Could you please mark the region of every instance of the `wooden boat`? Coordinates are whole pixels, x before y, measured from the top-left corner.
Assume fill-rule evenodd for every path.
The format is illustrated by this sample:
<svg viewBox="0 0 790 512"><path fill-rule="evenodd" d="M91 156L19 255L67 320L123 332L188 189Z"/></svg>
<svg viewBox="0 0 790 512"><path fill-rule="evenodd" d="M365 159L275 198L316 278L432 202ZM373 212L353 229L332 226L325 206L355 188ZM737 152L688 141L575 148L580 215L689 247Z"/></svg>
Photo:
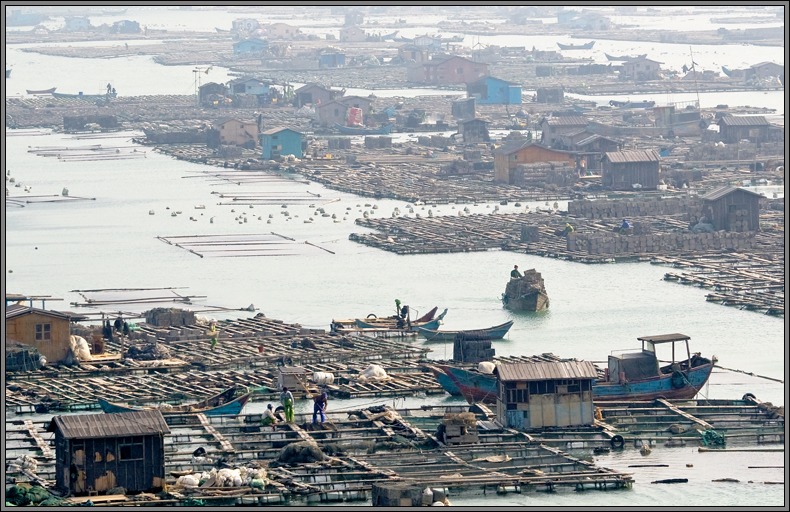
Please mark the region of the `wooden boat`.
<svg viewBox="0 0 790 512"><path fill-rule="evenodd" d="M330 332L347 332L362 333L378 335L400 335L406 332L417 335L416 327L433 326L437 329L447 310L445 310L438 318L439 322L436 322L437 319L436 314L439 306L435 306L425 314L414 320L410 321L412 329L405 329L405 324L409 322L408 317L405 319L399 316L394 315L386 317L379 317L371 312L364 320L359 318L340 320L332 320L330 327Z"/></svg>
<svg viewBox="0 0 790 512"><path fill-rule="evenodd" d="M417 331L422 335L430 342L442 342L455 341L456 339L467 340L494 340L503 339L515 321L511 320L502 324L482 329L466 330L450 330L442 331L429 329L425 327L418 327Z"/></svg>
<svg viewBox="0 0 790 512"><path fill-rule="evenodd" d="M109 92L111 93L95 94L85 94L81 93L73 94L53 92L52 94L55 98L66 99L72 98L81 99L92 101L103 99L112 98L116 97L117 93Z"/></svg>
<svg viewBox="0 0 790 512"><path fill-rule="evenodd" d="M441 324L443 319L447 312L446 308L442 313L435 318L428 320L423 320L424 316L414 321L393 316L382 318L377 318L355 319L355 324L357 328L364 329L376 328L381 329L402 330L418 332L417 328L425 328L431 330L437 330Z"/></svg>
<svg viewBox="0 0 790 512"><path fill-rule="evenodd" d="M651 108L655 106L655 101L648 101L646 100L634 102L635 101L624 101L610 100L609 105L614 107L623 108Z"/></svg>
<svg viewBox="0 0 790 512"><path fill-rule="evenodd" d="M393 124L387 124L375 128L371 128L360 126L345 126L335 122L335 127L341 134L348 135L385 135L391 133L393 128Z"/></svg>
<svg viewBox="0 0 790 512"><path fill-rule="evenodd" d="M596 41L590 41L590 42L583 44L578 45L557 43L558 47L562 50L575 50L588 49L592 49Z"/></svg>
<svg viewBox="0 0 790 512"><path fill-rule="evenodd" d="M680 400L693 398L706 383L717 360L715 356L709 359L689 350L689 336L675 333L655 336L647 336L636 338L642 342L641 352L625 352L609 355L607 368L599 371L599 377L592 385L593 401L653 400L657 398L676 399ZM437 364L427 366L442 387L451 394L463 396L469 402L496 403L498 386L496 375L482 373L475 368ZM656 354L655 346L672 343L672 355L669 363L662 366ZM685 343L687 356L683 359L675 359L675 343Z"/></svg>
<svg viewBox="0 0 790 512"><path fill-rule="evenodd" d="M234 386L218 394L201 401L192 404L173 406L140 407L110 402L101 398L98 399L99 405L105 413L113 413L157 409L164 415L201 413L207 416L238 415L251 398L253 393L248 392L234 398L241 388Z"/></svg>
<svg viewBox="0 0 790 512"><path fill-rule="evenodd" d="M52 88L41 90L26 90L27 94L36 95L45 95L54 93L56 89L56 87L52 87Z"/></svg>
<svg viewBox="0 0 790 512"><path fill-rule="evenodd" d="M604 53L608 61L627 61L641 59L646 58L647 54L643 54L635 56L614 56L607 53Z"/></svg>
<svg viewBox="0 0 790 512"><path fill-rule="evenodd" d="M512 311L526 311L533 312L542 311L548 308L550 303L541 274L535 271L535 269L531 269L524 272L522 278L511 278L507 284L505 291L502 296L503 307Z"/></svg>

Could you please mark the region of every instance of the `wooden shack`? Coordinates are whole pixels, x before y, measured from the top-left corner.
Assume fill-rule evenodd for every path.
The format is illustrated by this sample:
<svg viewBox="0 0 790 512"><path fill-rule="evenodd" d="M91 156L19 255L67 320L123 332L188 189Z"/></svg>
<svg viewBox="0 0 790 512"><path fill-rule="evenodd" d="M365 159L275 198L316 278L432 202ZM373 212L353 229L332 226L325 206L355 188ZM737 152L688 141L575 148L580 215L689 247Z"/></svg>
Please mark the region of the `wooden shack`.
<svg viewBox="0 0 790 512"><path fill-rule="evenodd" d="M720 138L723 142L730 144L735 144L742 140L748 140L753 143L758 143L767 142L769 139L770 124L764 116L740 116L724 115L718 122Z"/></svg>
<svg viewBox="0 0 790 512"><path fill-rule="evenodd" d="M498 392L497 403L497 420L506 426L520 430L552 427L564 427L586 425L591 425L594 420L594 412L592 387L597 375L596 367L589 361L543 361L537 362L497 363Z"/></svg>
<svg viewBox="0 0 790 512"><path fill-rule="evenodd" d="M605 152L602 161L602 184L614 190L632 190L636 189L651 190L657 190L660 178L660 158L658 152L654 150L629 150L629 151Z"/></svg>
<svg viewBox="0 0 790 512"><path fill-rule="evenodd" d="M584 129L589 125L588 120L581 116L575 115L553 115L544 118L540 121L541 139L541 144L553 147L556 142L559 141L562 135Z"/></svg>
<svg viewBox="0 0 790 512"><path fill-rule="evenodd" d="M475 118L475 100L474 96L469 98L464 98L453 101L451 105L451 114L454 118L463 120L466 119L471 119Z"/></svg>
<svg viewBox="0 0 790 512"><path fill-rule="evenodd" d="M165 466L164 435L171 433L160 411L146 410L111 414L94 414L55 416L48 427L48 432L54 432L56 455L56 487L76 495L94 495L118 487L123 487L127 493L158 491L165 486Z"/></svg>
<svg viewBox="0 0 790 512"><path fill-rule="evenodd" d="M488 129L488 122L482 119L466 119L468 120L463 120L458 123L458 132L461 134L464 144L475 144L491 141Z"/></svg>
<svg viewBox="0 0 790 512"><path fill-rule="evenodd" d="M567 166L574 169L577 162L576 154L570 152L557 150L526 140L516 140L504 144L494 152L494 180L498 183L516 184L527 182L530 171L525 165L538 163L543 164L551 168Z"/></svg>
<svg viewBox="0 0 790 512"><path fill-rule="evenodd" d="M50 363L69 362L72 357L70 337L70 324L71 316L66 313L35 308L18 304L13 304L6 307L6 340L11 340L35 347Z"/></svg>
<svg viewBox="0 0 790 512"><path fill-rule="evenodd" d="M293 391L296 390L302 390L306 385L309 372L307 369L297 366L284 366L279 368L277 373L278 383L278 389L282 390L283 387L286 387Z"/></svg>
<svg viewBox="0 0 790 512"><path fill-rule="evenodd" d="M721 230L737 232L760 231L759 220L759 212L760 208L759 201L762 196L756 193L740 188L732 186L723 186L712 191L702 197L704 214L716 230Z"/></svg>

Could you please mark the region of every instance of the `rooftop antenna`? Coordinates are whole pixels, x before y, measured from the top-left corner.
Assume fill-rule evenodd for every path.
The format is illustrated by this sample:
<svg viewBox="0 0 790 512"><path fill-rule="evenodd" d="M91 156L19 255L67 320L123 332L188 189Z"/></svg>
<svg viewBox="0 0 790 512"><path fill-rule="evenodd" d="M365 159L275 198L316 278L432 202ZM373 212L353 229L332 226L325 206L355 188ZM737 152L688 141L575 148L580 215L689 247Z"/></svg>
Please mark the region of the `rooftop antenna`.
<svg viewBox="0 0 790 512"><path fill-rule="evenodd" d="M213 66L203 67L196 66L193 70L193 74L195 75L194 84L195 88L196 104L198 107L200 103L199 91L201 84L201 73L207 74L211 70Z"/></svg>
<svg viewBox="0 0 790 512"><path fill-rule="evenodd" d="M693 74L694 81L697 100L696 105L699 110L700 107L699 92L697 79L696 64L693 59L693 53L691 45L690 47L691 63L691 67Z"/></svg>

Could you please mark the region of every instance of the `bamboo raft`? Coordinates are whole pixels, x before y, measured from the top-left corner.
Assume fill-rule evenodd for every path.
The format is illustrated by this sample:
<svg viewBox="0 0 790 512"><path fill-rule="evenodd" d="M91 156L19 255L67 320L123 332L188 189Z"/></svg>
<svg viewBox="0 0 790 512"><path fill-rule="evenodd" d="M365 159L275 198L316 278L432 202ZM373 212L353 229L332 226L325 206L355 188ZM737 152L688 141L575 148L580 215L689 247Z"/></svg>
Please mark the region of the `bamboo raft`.
<svg viewBox="0 0 790 512"><path fill-rule="evenodd" d="M6 405L20 412L55 410L85 410L97 408L97 398L141 405L161 402L175 404L202 399L235 384L257 389L257 395L276 400L279 366L303 366L311 376L314 372L331 373L336 376L335 382L327 387L330 395L345 398L413 395L417 392L439 394L445 392L421 362L431 350L402 340L385 339L361 335L343 336L259 316L218 323L218 344L212 349L207 326L194 324L175 327L155 327L141 322L129 337L119 336L105 343L105 352L121 354L132 344L162 344L170 356L166 359L140 360L127 359L86 361L75 367L49 368L41 372L10 372L7 376ZM384 380L363 382L357 377L372 362L381 365L389 376ZM305 390L295 390L296 394L309 393Z"/></svg>
<svg viewBox="0 0 790 512"><path fill-rule="evenodd" d="M656 264L662 264L684 269L684 272L667 272L663 280L715 290L706 296L707 301L780 317L784 317L784 254L774 257L763 257L756 255L734 254L730 253L715 256L699 257L694 259L665 257L655 257L652 262Z"/></svg>

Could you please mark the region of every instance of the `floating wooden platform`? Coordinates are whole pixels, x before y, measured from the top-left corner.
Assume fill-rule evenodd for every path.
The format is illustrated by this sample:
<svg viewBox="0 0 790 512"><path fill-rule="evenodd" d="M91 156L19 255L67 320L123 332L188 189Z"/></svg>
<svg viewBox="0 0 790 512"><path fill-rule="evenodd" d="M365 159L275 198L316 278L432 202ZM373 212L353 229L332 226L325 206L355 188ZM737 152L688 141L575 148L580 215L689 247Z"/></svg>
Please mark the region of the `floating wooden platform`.
<svg viewBox="0 0 790 512"><path fill-rule="evenodd" d="M141 322L130 338L121 337L105 343L105 353L123 354L130 345L158 343L168 354L167 359L135 360L104 357L96 361L88 361L74 367L48 367L36 372L13 372L6 375L6 406L18 412L71 411L96 409L98 398L138 405L157 403L180 404L200 400L236 384L256 389L256 397L277 400L278 367L300 365L311 375L315 372L333 373L335 380L327 388L330 395L344 398L412 395L416 393L439 394L445 393L421 362L432 349L410 343L407 339L387 339L356 334L352 336L309 329L259 315L255 317L219 322L218 344L212 349L207 326L194 324L175 327L155 327ZM387 373L387 379L376 381L358 379L371 362L382 366ZM295 394L306 394L306 390L296 389Z"/></svg>
<svg viewBox="0 0 790 512"><path fill-rule="evenodd" d="M459 405L396 409L384 406L329 411L325 425L311 425L309 414L296 414L296 423L261 426L262 414L216 417L185 413L167 418L171 433L165 436L165 468L169 491L181 493L163 499L178 501L184 497L225 499L231 504L258 504L303 501L309 503L368 499L372 484L414 478L424 486L456 492L475 490L485 493L530 492L596 489L601 490L630 487L634 481L632 474L602 467L586 459L583 453L610 446L613 435L624 437L624 450L638 449L642 444L697 447L703 451L702 432L714 429L726 439L726 446L718 451L782 451L784 440L784 411L750 397L739 400L695 400L671 402L665 400L597 404L602 419L589 426L538 430L522 432L505 427L480 410L475 425L479 442L441 443L433 434L448 415L466 412L469 407ZM46 423L16 420L6 422L6 457L10 461L28 454L38 461L36 479L54 480L53 434L46 431ZM209 471L220 458L236 467L266 467L268 481L264 489L242 486L231 488L205 487L186 492L175 484L178 476L194 472ZM286 445L307 439L328 455L321 461L283 464L277 461ZM192 452L203 446L207 459L195 459ZM11 476L23 482L32 475L16 473ZM114 503L119 499L111 495L101 500Z"/></svg>

